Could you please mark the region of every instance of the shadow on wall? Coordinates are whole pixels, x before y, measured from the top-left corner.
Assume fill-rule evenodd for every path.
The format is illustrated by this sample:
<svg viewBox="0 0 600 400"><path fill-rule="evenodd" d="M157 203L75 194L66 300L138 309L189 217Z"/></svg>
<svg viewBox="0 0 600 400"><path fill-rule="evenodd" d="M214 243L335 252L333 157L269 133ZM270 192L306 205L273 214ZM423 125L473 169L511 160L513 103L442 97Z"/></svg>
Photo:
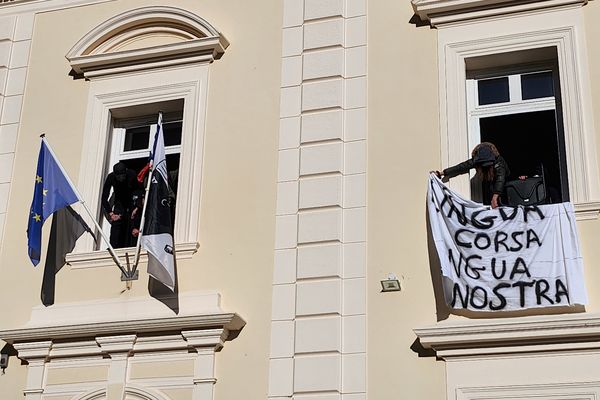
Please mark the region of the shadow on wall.
<svg viewBox="0 0 600 400"><path fill-rule="evenodd" d="M412 24L416 26L417 27L427 26L431 28L429 29L433 29L435 28L431 27L429 22L427 21L423 21L417 14L413 14L413 15L408 22L410 24Z"/></svg>

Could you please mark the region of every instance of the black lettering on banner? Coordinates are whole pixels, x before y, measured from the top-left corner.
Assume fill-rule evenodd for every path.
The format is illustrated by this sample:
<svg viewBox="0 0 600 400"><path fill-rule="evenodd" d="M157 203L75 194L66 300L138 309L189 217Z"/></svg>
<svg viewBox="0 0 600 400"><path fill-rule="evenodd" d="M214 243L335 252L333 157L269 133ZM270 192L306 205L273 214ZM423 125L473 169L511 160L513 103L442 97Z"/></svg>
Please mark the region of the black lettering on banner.
<svg viewBox="0 0 600 400"><path fill-rule="evenodd" d="M502 221L505 221L514 219L517 215L518 211L518 207L500 207L499 210L500 214L502 218ZM512 209L512 213L509 215L504 211L507 209Z"/></svg>
<svg viewBox="0 0 600 400"><path fill-rule="evenodd" d="M502 231L498 231L495 236L494 240L494 244L495 252L499 252L499 249L500 245L503 245L506 251L510 250L508 246L504 243L508 237L506 233Z"/></svg>
<svg viewBox="0 0 600 400"><path fill-rule="evenodd" d="M522 231L518 231L516 232L512 232L511 236L513 240L518 246L519 247L514 246L509 249L512 251L520 251L524 245L519 241L518 236L522 235L525 233Z"/></svg>
<svg viewBox="0 0 600 400"><path fill-rule="evenodd" d="M468 304L469 292L469 288L470 287L466 286L466 293L465 297L463 297L459 283L455 283L453 289L453 297L451 303L452 308L455 308L457 297L459 298L462 305L462 308L467 308Z"/></svg>
<svg viewBox="0 0 600 400"><path fill-rule="evenodd" d="M489 237L486 233L478 233L475 238L474 243L477 248L481 250L484 250L490 247L491 243L491 239ZM484 240L484 244L480 246L480 239L483 238Z"/></svg>
<svg viewBox="0 0 600 400"><path fill-rule="evenodd" d="M510 275L510 279L512 280L517 273L525 273L529 279L530 277L531 279L531 275L525 262L521 257L517 257ZM522 266L522 269L518 267Z"/></svg>
<svg viewBox="0 0 600 400"><path fill-rule="evenodd" d="M491 300L489 306L490 310L495 311L501 310L505 308L507 304L506 298L499 292L501 288L502 289L511 287L511 285L507 283L499 283L493 290L493 292L496 296L500 302L498 305L494 305L492 301Z"/></svg>
<svg viewBox="0 0 600 400"><path fill-rule="evenodd" d="M482 209L484 210L479 210L472 213L471 218L471 223L475 228L484 229L488 229L494 226L494 220L498 217L494 216L487 216L483 218L480 221L477 217L479 216L479 214L488 210Z"/></svg>
<svg viewBox="0 0 600 400"><path fill-rule="evenodd" d="M469 264L469 262L473 259L477 259L481 261L482 257L478 255L471 255L464 260L466 260L465 267L465 272L470 278L475 279L480 279L481 277L479 271L483 271L486 269L485 266L475 267ZM472 271L473 275L470 273Z"/></svg>
<svg viewBox="0 0 600 400"><path fill-rule="evenodd" d="M519 287L520 295L520 305L521 307L525 307L525 288L528 287L533 287L535 283L535 281L528 282L524 282L521 281L513 283L512 287Z"/></svg>
<svg viewBox="0 0 600 400"><path fill-rule="evenodd" d="M541 210L541 209L536 206L525 206L524 209L524 222L527 223L528 221L528 214L531 212L536 212L541 220L543 220L545 217Z"/></svg>
<svg viewBox="0 0 600 400"><path fill-rule="evenodd" d="M536 242L540 248L542 245L542 244L538 236L534 230L530 229L527 232L527 241L526 248L529 248L531 243Z"/></svg>
<svg viewBox="0 0 600 400"><path fill-rule="evenodd" d="M452 218L453 214L456 214L456 218L459 223L464 226L467 224L466 209L464 203L462 206L462 215L459 210L455 205L453 201L452 192L448 188L444 187L442 188L444 195L444 197L440 205L440 208L443 209L444 203L448 203L450 208L447 215L448 218Z"/></svg>
<svg viewBox="0 0 600 400"><path fill-rule="evenodd" d="M555 303L545 294L548 292L549 288L549 284L545 279L541 279L536 281L535 289L537 305L541 305L542 303L541 301L542 297L548 301L551 305Z"/></svg>
<svg viewBox="0 0 600 400"><path fill-rule="evenodd" d="M435 203L435 189L433 180L430 180L431 192L431 201L434 206L437 213L441 212L440 211L440 210Z"/></svg>
<svg viewBox="0 0 600 400"><path fill-rule="evenodd" d="M448 250L449 254L449 260L453 265L453 266L458 278L460 278L462 261L463 261L463 257L461 253L459 253L459 257L460 256L458 265L457 265L453 255L453 251L449 248Z"/></svg>
<svg viewBox="0 0 600 400"><path fill-rule="evenodd" d="M497 260L494 256L491 261L491 268L494 278L499 280L503 278L506 272L506 260L502 258L502 267L501 274L497 274L496 271L496 266Z"/></svg>
<svg viewBox="0 0 600 400"><path fill-rule="evenodd" d="M460 278L464 260L464 270L467 275L468 276L473 279L480 279L481 276L479 272L487 269L483 266L475 267L469 264L471 260L476 259L481 260L481 256L477 255L472 255L465 258L459 251L459 256L458 265L455 259L452 249L448 249L449 251L449 260L452 264L456 273L458 278Z"/></svg>
<svg viewBox="0 0 600 400"><path fill-rule="evenodd" d="M464 203L462 206L462 214L460 210L452 203L454 202L450 202L450 209L447 216L448 218L452 218L452 214L456 214L456 218L459 223L464 226L467 225L466 209Z"/></svg>
<svg viewBox="0 0 600 400"><path fill-rule="evenodd" d="M561 303L561 296L565 296L567 301L567 304L571 303L570 302L568 291L565 285L561 280L557 278L555 283L556 287L555 297L556 301L556 303Z"/></svg>
<svg viewBox="0 0 600 400"><path fill-rule="evenodd" d="M473 308L478 309L482 309L486 307L488 301L487 297L487 293L485 289L481 287L477 286L475 286L471 291L470 299L470 303ZM478 291L481 291L483 294L482 300L482 304L476 304L474 300ZM479 296L477 296L477 298L482 298Z"/></svg>
<svg viewBox="0 0 600 400"><path fill-rule="evenodd" d="M455 243L459 246L467 248L471 248L472 247L471 243L461 241L459 237L463 232L465 232L473 234L474 232L470 230L466 229L458 229L455 234Z"/></svg>

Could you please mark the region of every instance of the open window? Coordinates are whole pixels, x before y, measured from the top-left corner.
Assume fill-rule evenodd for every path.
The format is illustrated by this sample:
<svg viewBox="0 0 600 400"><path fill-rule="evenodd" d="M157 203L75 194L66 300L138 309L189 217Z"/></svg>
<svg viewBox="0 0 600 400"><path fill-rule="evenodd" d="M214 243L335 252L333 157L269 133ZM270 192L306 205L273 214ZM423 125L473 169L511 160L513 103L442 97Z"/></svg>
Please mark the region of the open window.
<svg viewBox="0 0 600 400"><path fill-rule="evenodd" d="M100 220L100 193L107 173L117 161L123 161L136 171L146 160L158 111L164 111L167 152L167 162L176 179L176 209L174 221L174 240L178 259L188 258L197 251L199 226L203 152L209 67L212 62L222 57L229 44L225 37L204 19L183 9L165 6L149 6L126 11L105 21L90 31L76 43L66 56L72 69L75 85L83 79L88 80L89 99L85 122L78 187L89 208L97 211ZM77 243L75 251L66 258L73 268L113 266L112 259L104 247L95 248L91 238L83 237ZM121 249L116 252L122 255L127 250ZM141 261L146 257L142 252Z"/></svg>
<svg viewBox="0 0 600 400"><path fill-rule="evenodd" d="M113 109L111 113L113 127L107 152L106 163L103 176L106 177L112 171L115 164L121 162L137 176L136 187L132 189L127 227L129 234L136 226L137 218L130 212L138 205L142 205L143 189L148 175L142 173L147 164L157 126L157 120L159 111L163 112L163 132L165 143L165 150L169 175L169 184L176 197L178 183L181 149L184 101L182 99L163 102ZM101 225L107 237L110 237L111 226L105 213L100 210ZM127 242L115 247L134 247L137 240L135 236L127 234ZM111 188L109 203L114 199L114 194ZM174 202L172 212L174 217L176 211Z"/></svg>
<svg viewBox="0 0 600 400"><path fill-rule="evenodd" d="M433 15L426 6L435 2L413 0L417 8L430 16L430 22L438 28L441 158L441 167L455 165L470 157L470 150L482 140L496 142L500 147L501 154L506 157L514 177L532 168L518 165L524 160L531 164L542 164L553 192L551 201L568 201L573 202L578 219L598 218L600 207L600 179L597 160L584 25L579 3L565 9L558 7L545 10L546 2L531 2L528 6L545 9L538 13L513 13L510 17L478 18L464 10L457 9L453 18L467 18L469 23L451 24L446 14ZM466 196L472 195L471 184L467 175L451 179L450 187ZM497 1L498 9L487 10L494 15L500 15L506 2ZM531 148L539 148L539 156L531 157ZM506 142L524 144L507 146ZM458 5L465 2L443 2Z"/></svg>
<svg viewBox="0 0 600 400"><path fill-rule="evenodd" d="M547 202L557 203L569 200L569 190L564 131L560 98L560 78L555 47L507 53L467 59L466 85L469 138L469 147L472 148L480 142L489 142L494 143L510 168L511 174L508 179L516 180L520 177L539 177L543 179ZM477 199L477 193L472 193L472 197Z"/></svg>

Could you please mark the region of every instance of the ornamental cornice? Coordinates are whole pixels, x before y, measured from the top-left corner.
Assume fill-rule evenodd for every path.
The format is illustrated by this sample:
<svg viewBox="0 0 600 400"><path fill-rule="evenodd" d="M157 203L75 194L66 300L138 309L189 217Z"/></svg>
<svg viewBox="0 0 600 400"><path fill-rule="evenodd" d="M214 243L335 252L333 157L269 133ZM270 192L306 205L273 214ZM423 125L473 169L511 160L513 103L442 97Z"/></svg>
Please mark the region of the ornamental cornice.
<svg viewBox="0 0 600 400"><path fill-rule="evenodd" d="M230 42L214 27L202 18L188 11L174 7L158 6L150 6L127 11L113 17L94 28L78 41L66 55L75 76L83 76L87 78L116 74L195 63L211 62L221 57ZM167 38L168 43L156 44L153 40L158 37Z"/></svg>
<svg viewBox="0 0 600 400"><path fill-rule="evenodd" d="M181 335L182 331L207 331L209 336L213 335L220 336L222 331L233 332L241 330L246 322L236 313L224 312L220 307L220 294L213 292L187 292L178 294L179 308L178 316L154 298L148 297L88 301L84 302L57 304L51 307L38 306L33 309L30 320L24 327L0 330L0 339L11 344L23 342L67 340L72 341L82 341L97 337L105 337L99 340L106 344L111 343L110 338L117 337L118 341L122 341L123 335L158 333L162 335L170 333ZM221 342L216 340L215 346Z"/></svg>
<svg viewBox="0 0 600 400"><path fill-rule="evenodd" d="M600 314L561 314L556 315L487 319L446 321L430 326L415 328L414 332L418 336L420 344L426 349L431 349L435 351L437 356L442 358L459 357L473 357L486 355L531 352L547 352L568 350L581 350L600 349Z"/></svg>
<svg viewBox="0 0 600 400"><path fill-rule="evenodd" d="M447 24L464 22L489 17L494 17L519 13L526 13L562 7L573 6L582 6L587 4L588 0L540 0L534 1L512 0L412 0L411 2L414 10L421 20L429 22L434 27L439 27Z"/></svg>

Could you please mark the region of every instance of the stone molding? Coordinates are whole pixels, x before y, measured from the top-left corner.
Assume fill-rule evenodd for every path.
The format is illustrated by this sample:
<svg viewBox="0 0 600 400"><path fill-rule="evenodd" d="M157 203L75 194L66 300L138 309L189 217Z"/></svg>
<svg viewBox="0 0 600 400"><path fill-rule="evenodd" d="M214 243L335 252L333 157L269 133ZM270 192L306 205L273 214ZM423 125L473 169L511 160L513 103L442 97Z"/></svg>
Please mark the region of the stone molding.
<svg viewBox="0 0 600 400"><path fill-rule="evenodd" d="M568 315L559 315L521 317L517 318L446 321L430 326L421 327L413 329L423 347L434 350L437 356L446 359L456 357L488 356L496 354L541 352L600 349L600 314L588 314Z"/></svg>
<svg viewBox="0 0 600 400"><path fill-rule="evenodd" d="M87 78L170 66L202 62L210 62L221 57L230 42L215 28L202 18L190 12L175 7L153 6L131 10L113 17L97 26L76 43L66 56L74 72ZM120 49L137 39L151 36L159 33L168 34L175 42L162 45L129 49Z"/></svg>
<svg viewBox="0 0 600 400"><path fill-rule="evenodd" d="M489 17L518 13L533 12L545 9L562 7L575 5L580 6L587 4L588 0L542 0L526 2L519 0L412 0L411 2L414 10L421 20L429 22L431 26L436 27L452 23L465 22L471 20Z"/></svg>
<svg viewBox="0 0 600 400"><path fill-rule="evenodd" d="M0 338L8 343L13 344L17 347L18 343L68 339L73 340L77 339L84 340L91 337L113 336L127 334L142 334L173 331L191 337L195 335L186 332L208 330L208 336L219 338L212 341L202 341L207 345L222 346L222 332L214 332L212 330L239 331L246 323L238 314L223 312L219 306L220 297L218 293L191 292L180 295L180 314L175 315L157 300L150 298L119 299L60 304L47 308L40 306L33 308L31 319L24 327L0 331ZM99 339L99 343L108 343L106 339ZM199 345L194 337L194 346ZM27 346L22 349L29 351Z"/></svg>

